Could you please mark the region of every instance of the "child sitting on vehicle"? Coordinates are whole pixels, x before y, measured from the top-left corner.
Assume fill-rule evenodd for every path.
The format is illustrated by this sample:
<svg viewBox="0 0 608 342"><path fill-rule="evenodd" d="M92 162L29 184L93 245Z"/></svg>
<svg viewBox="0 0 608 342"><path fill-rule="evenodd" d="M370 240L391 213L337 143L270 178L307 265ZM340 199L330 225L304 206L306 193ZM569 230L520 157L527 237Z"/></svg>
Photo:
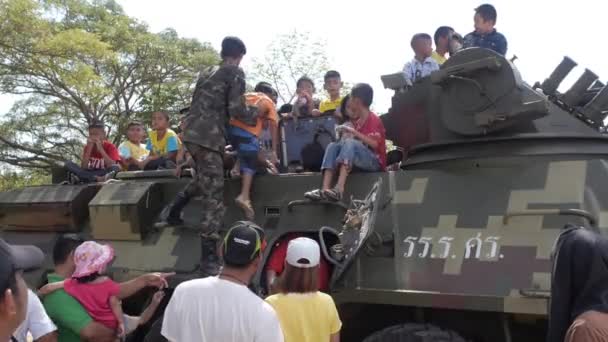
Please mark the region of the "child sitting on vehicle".
<svg viewBox="0 0 608 342"><path fill-rule="evenodd" d="M324 88L327 92L330 97L320 102L319 108L320 114L329 114L333 113L336 114L342 102L341 91L343 84L341 80L341 76L339 72L334 70L330 70L325 74L324 79Z"/></svg>
<svg viewBox="0 0 608 342"><path fill-rule="evenodd" d="M92 241L86 241L76 248L74 252L74 261L76 267L71 279L60 282L51 283L44 286L39 290L39 294L43 296L62 288L70 295L79 301L93 319L95 321L115 331L120 338L136 329L138 325L142 325L149 321L160 303L164 295L163 291L158 291L153 297L151 304L146 308L140 317L135 319L138 324L124 324L134 321L124 314L118 296L120 292L120 285L103 274L114 258L114 249L109 245L102 245Z"/></svg>
<svg viewBox="0 0 608 342"><path fill-rule="evenodd" d="M296 97L295 102L293 105L293 110L290 116L292 117L299 118L309 116L318 116L322 114L319 110L320 101L312 97L315 92L315 88L313 80L306 76L304 76L297 80L296 87Z"/></svg>
<svg viewBox="0 0 608 342"><path fill-rule="evenodd" d="M306 192L304 196L313 201L323 200L336 201L341 201L345 188L346 181L350 172L355 168L360 171L369 172L385 171L386 165L386 148L385 129L382 122L378 116L369 109L373 100L373 89L367 84L360 83L354 86L350 94L350 98L347 102L348 114L351 118L354 128L343 126L338 130L352 135L353 137L329 144L326 149L321 168L323 175L322 188ZM337 173L338 177L336 184L332 187L333 178Z"/></svg>
<svg viewBox="0 0 608 342"><path fill-rule="evenodd" d="M425 33L418 33L413 36L411 40L411 46L416 56L409 62L405 64L403 70L407 85L410 86L422 79L429 76L433 72L439 70L439 65L432 57L432 40L431 36Z"/></svg>
<svg viewBox="0 0 608 342"><path fill-rule="evenodd" d="M347 106L350 99L350 95L346 95L342 100L339 106L335 112L339 114L338 119L339 124L335 128L337 140L340 141L350 138L353 138L354 136L348 128L354 129L354 125L350 119L351 117L348 112Z"/></svg>
<svg viewBox="0 0 608 342"><path fill-rule="evenodd" d="M170 122L169 114L165 112L154 112L152 115L152 126L153 130L149 132L149 137L146 146L150 153L145 164L145 170L168 169L175 168L176 157L181 145L181 142L175 132L169 128Z"/></svg>
<svg viewBox="0 0 608 342"><path fill-rule="evenodd" d="M133 171L144 169L144 163L150 152L146 149L146 145L142 143L145 133L143 124L136 121L131 121L127 127L127 141L124 141L118 148L121 159L121 163L124 170Z"/></svg>
<svg viewBox="0 0 608 342"><path fill-rule="evenodd" d="M69 173L73 184L80 183L104 182L113 178L120 170L120 157L117 149L114 144L107 140L104 123L100 121L93 121L88 128L88 137L87 142L84 148L80 166L71 161L65 161L63 165Z"/></svg>

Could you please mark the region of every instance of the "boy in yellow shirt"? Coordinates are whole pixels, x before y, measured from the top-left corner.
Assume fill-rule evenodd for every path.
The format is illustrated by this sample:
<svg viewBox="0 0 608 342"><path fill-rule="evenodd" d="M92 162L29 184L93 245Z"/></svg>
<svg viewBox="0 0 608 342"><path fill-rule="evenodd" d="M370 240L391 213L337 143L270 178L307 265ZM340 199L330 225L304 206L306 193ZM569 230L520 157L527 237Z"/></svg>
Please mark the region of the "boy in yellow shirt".
<svg viewBox="0 0 608 342"><path fill-rule="evenodd" d="M181 142L175 132L169 128L169 115L165 112L154 112L152 115L152 126L153 130L149 132L149 135L146 147L150 154L144 163L144 170L169 169L175 168L176 158L181 145Z"/></svg>
<svg viewBox="0 0 608 342"><path fill-rule="evenodd" d="M447 57L445 56L449 53L450 43L451 39L455 32L454 29L448 26L441 26L436 30L434 35L435 49L432 53L431 57L440 65L441 65L447 61Z"/></svg>
<svg viewBox="0 0 608 342"><path fill-rule="evenodd" d="M321 114L326 114L335 113L340 106L342 99L340 92L343 86L343 82L341 80L341 76L338 71L333 70L329 70L324 76L324 89L329 93L329 98L324 100L320 103L319 110Z"/></svg>
<svg viewBox="0 0 608 342"><path fill-rule="evenodd" d="M143 170L145 161L149 155L149 151L146 149L146 145L142 143L145 133L143 124L136 121L131 121L127 127L127 140L122 143L118 148L121 159L120 163L124 170L132 171L139 170Z"/></svg>

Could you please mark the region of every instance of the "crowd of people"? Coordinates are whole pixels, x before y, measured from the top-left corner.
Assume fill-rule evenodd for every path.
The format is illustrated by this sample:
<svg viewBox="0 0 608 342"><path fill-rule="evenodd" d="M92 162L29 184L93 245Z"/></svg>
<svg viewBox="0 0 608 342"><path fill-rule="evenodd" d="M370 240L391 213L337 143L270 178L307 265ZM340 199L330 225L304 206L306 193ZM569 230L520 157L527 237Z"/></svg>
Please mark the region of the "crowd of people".
<svg viewBox="0 0 608 342"><path fill-rule="evenodd" d="M11 246L0 239L0 289L2 293L0 300L0 340L15 342L35 341L39 342L68 341L112 341L133 331L150 320L157 309L164 295L162 291L167 285L167 279L174 273L150 273L123 283L116 283L103 274L114 259L113 250L110 245L102 245L92 241L85 241L77 235L67 234L57 239L52 252L54 271L47 274L47 284L35 292L27 288L22 277L23 271L35 269L42 266L45 256L41 250L33 246ZM121 301L148 287L160 289L153 296L147 308L137 317L122 314Z"/></svg>
<svg viewBox="0 0 608 342"><path fill-rule="evenodd" d="M164 310L161 333L167 341L338 341L342 324L332 297L320 290L321 252L317 242L307 237L295 237L288 243L282 256L283 270L272 286L269 296L263 300L249 288L250 282L261 266L262 256L267 245L264 230L251 221L238 221L228 230L219 250L224 264L217 276L199 278L179 283ZM27 288L23 279L23 271L41 267L45 257L41 250L33 246L13 246L0 239L0 340L15 342L92 341L119 341L151 320L163 299L168 278L173 273L150 273L124 283L116 283L105 274L116 256L111 245L84 240L77 235L67 234L58 238L53 248L54 271L47 275L47 283L35 292ZM139 316L130 316L123 313L120 301L147 287L157 288L148 305Z"/></svg>
<svg viewBox="0 0 608 342"><path fill-rule="evenodd" d="M206 277L180 283L175 289L164 313L162 335L170 341L339 341L342 323L332 298L328 295L331 267L322 256L316 241L297 233L288 234L272 246L267 265L260 264L266 247L264 230L251 221L256 217L250 194L253 179L262 167L272 173L278 173L279 121L333 114L337 123L335 141L326 146L321 164L322 186L302 194L311 201L342 201L350 172L379 172L387 169L385 128L378 115L371 110L375 92L369 84L357 82L346 96L342 96L343 83L339 71L326 71L323 86L328 96L322 101L317 100L315 82L305 75L297 80L295 101L277 108L277 91L267 82L259 82L252 92L246 93L245 75L239 64L248 50L238 37L226 37L222 42L221 64L200 72L190 106L181 113L178 133L170 128L170 114L160 111L152 113L150 120L152 129L147 133L143 122L132 121L125 128L126 140L117 147L108 140L103 122L91 122L80 165L66 160L65 165L73 183L110 181L120 171L172 169L179 176L184 168L191 168L192 179L171 203L163 225L183 225L181 213L193 197L201 197L201 274ZM84 240L77 236L65 235L58 239L53 250L54 272L47 275L47 284L36 293L26 288L21 271L41 265L44 256L36 247L10 246L0 240L0 340L25 341L28 333L36 341L110 341L123 337L149 321L159 306L170 274L147 274L126 283L116 283L105 274L115 257L112 246ZM409 86L437 71L459 48L484 47L505 56L508 42L495 28L497 16L494 6L484 4L475 9L474 32L462 37L449 26L439 26L433 37L425 33L415 34L410 41L415 57L403 67L403 73ZM247 220L237 222L220 238L225 208L223 194L226 158L237 156L231 173L240 175L241 191L234 200ZM138 317L123 314L120 302L146 287L158 288L147 308ZM253 276L263 270L269 296L263 300L248 288ZM558 334L562 338L575 316L562 315L563 321ZM578 319L570 329L585 330ZM580 308L577 315L588 312ZM593 312L592 319L602 316Z"/></svg>

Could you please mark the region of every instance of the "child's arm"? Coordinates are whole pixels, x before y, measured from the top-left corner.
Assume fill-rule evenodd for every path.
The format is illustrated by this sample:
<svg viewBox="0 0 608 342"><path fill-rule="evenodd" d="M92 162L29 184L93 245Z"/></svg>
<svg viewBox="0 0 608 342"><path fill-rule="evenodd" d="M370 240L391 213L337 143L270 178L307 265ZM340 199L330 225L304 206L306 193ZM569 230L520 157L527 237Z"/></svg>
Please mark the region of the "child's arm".
<svg viewBox="0 0 608 342"><path fill-rule="evenodd" d="M49 294L57 290L65 288L64 287L64 281L59 281L61 282L56 282L47 284L42 287L37 291L40 296L44 296Z"/></svg>
<svg viewBox="0 0 608 342"><path fill-rule="evenodd" d="M123 313L120 301L116 296L111 296L109 299L109 303L112 311L114 315L118 322L118 335L122 337L125 333L125 329L123 319Z"/></svg>
<svg viewBox="0 0 608 342"><path fill-rule="evenodd" d="M90 138L88 138L86 146L85 144L83 155L81 161L81 168L86 169L88 168L88 164L92 150L95 146L95 142Z"/></svg>
<svg viewBox="0 0 608 342"><path fill-rule="evenodd" d="M184 159L186 152L185 146L183 144L179 149L177 153L176 161L178 164L179 166L180 164L183 165L186 161Z"/></svg>
<svg viewBox="0 0 608 342"><path fill-rule="evenodd" d="M111 158L104 149L101 141L97 140L96 145L97 149L102 156L107 167L112 166L116 164L116 161Z"/></svg>
<svg viewBox="0 0 608 342"><path fill-rule="evenodd" d="M156 155L152 150L146 159L140 162L137 162L137 164L139 167L142 171L147 164L147 163L153 160L159 159L159 157L160 156Z"/></svg>
<svg viewBox="0 0 608 342"><path fill-rule="evenodd" d="M278 163L278 154L279 134L279 130L277 121L269 120L269 128L271 136L272 143L272 147L273 157L275 159L270 161L273 163Z"/></svg>

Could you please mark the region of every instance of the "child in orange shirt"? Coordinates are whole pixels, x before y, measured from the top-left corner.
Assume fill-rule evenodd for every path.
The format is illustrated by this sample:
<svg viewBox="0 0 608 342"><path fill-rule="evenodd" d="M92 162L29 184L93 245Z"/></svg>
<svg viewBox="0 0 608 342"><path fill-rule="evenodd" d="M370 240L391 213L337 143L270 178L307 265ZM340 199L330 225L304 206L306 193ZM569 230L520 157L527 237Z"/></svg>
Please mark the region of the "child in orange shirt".
<svg viewBox="0 0 608 342"><path fill-rule="evenodd" d="M255 213L251 203L250 194L253 177L257 170L260 148L259 137L265 122L269 124L272 140L272 150L269 160L271 164L277 164L278 132L278 115L275 108L275 104L271 98L275 92L269 83L261 82L255 86L255 92L246 94L246 101L248 106L253 107L257 107L259 115L256 127L249 126L235 119L230 120L229 136L232 147L236 150L241 176L242 185L240 194L235 200L236 204L243 209L245 216L248 220L253 220Z"/></svg>

